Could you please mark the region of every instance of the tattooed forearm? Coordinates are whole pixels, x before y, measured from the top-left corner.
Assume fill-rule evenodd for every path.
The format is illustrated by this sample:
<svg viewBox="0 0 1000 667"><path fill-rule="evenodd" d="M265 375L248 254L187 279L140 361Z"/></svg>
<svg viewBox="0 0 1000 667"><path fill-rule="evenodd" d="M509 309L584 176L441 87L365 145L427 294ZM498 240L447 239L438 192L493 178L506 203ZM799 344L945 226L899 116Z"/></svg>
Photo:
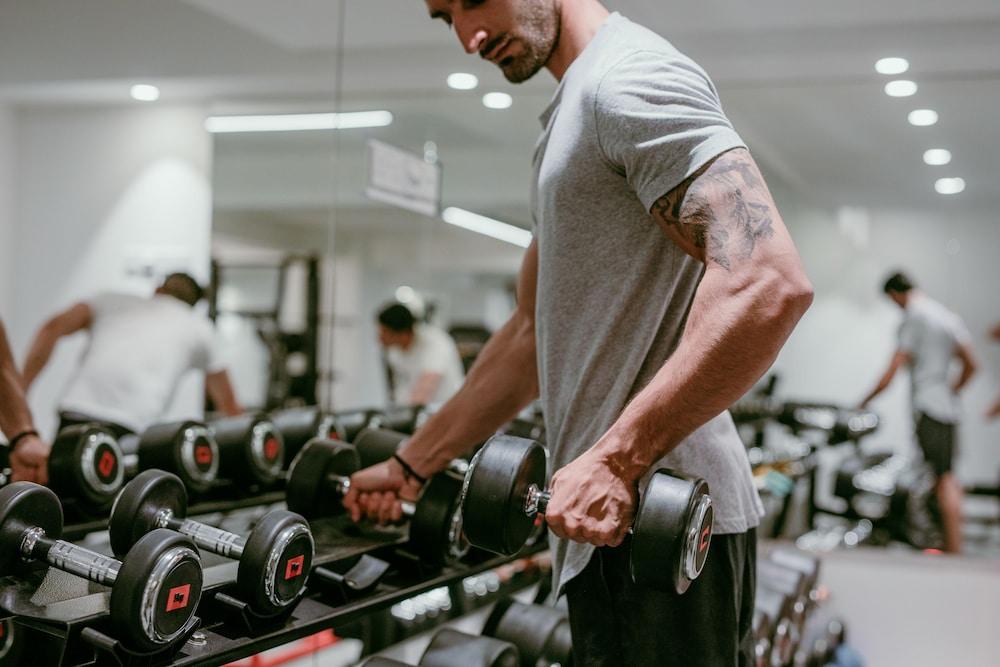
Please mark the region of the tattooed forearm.
<svg viewBox="0 0 1000 667"><path fill-rule="evenodd" d="M697 172L672 191L653 204L652 214L671 236L679 235L688 246L687 250L707 262L712 261L729 270L733 268L735 262L750 259L759 243L772 237L774 233L772 220L776 215L773 203L755 163L745 149L736 149L723 154Z"/></svg>

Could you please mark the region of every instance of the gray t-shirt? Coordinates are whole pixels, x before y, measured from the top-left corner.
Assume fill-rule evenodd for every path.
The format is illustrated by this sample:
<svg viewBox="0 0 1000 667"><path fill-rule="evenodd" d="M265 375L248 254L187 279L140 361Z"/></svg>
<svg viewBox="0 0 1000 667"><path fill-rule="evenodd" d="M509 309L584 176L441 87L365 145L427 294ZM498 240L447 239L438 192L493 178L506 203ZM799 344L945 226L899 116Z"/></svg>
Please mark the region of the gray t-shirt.
<svg viewBox="0 0 1000 667"><path fill-rule="evenodd" d="M649 382L678 344L704 266L670 241L648 213L653 203L721 152L744 145L723 113L716 90L705 72L661 37L615 13L609 19L565 73L552 102L541 118L544 129L534 153L533 209L539 253L536 318L539 371L552 471L561 468L593 445L617 419L627 402ZM715 533L741 533L757 525L762 512L744 448L727 411L694 432L658 464L706 478L715 504ZM552 539L556 590L585 567L594 547Z"/></svg>
<svg viewBox="0 0 1000 667"><path fill-rule="evenodd" d="M960 408L957 395L952 391L949 375L958 345L971 343L971 336L961 319L939 303L920 293L914 293L908 302L898 333L899 349L911 355L910 369L912 404L915 412L926 414L938 421L949 423L959 422Z"/></svg>

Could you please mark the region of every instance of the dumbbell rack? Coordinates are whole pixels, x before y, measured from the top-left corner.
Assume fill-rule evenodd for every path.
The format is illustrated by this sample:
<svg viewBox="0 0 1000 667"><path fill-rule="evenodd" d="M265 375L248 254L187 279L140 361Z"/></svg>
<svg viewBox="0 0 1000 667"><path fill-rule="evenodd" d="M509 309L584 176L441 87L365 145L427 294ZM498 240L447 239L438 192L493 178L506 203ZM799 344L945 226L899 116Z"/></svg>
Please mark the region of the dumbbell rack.
<svg viewBox="0 0 1000 667"><path fill-rule="evenodd" d="M430 573L399 548L406 543L406 531L389 529L361 530L344 517L313 522L316 551L313 568L324 568L326 577L315 569L303 599L286 615L273 619L254 619L241 612L240 603L228 594L236 578L237 563L204 552L204 596L197 615L203 620L191 639L170 657L156 661L130 656L107 637L114 634L106 615L108 600L108 590L54 569L39 568L24 578L0 580L0 598L9 616L17 619L17 631L29 636L20 638L30 646L31 660L38 664L84 665L88 664L129 665L147 664L210 665L227 663L361 618L425 591L457 583L466 577L501 566L516 559L475 552L458 565ZM364 556L384 561L385 575L365 591L338 590L322 584L353 567ZM519 583L524 586L532 584L538 577L525 576ZM98 551L110 552L108 545L95 545ZM211 504L208 511L221 511ZM233 502L224 506L232 510Z"/></svg>

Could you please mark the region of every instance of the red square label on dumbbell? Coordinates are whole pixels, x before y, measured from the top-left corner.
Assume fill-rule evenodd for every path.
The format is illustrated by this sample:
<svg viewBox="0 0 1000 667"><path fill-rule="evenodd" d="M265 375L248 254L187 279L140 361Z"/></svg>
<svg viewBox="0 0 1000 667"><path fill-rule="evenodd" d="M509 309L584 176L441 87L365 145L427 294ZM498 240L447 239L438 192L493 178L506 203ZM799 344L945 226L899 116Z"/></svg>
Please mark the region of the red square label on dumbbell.
<svg viewBox="0 0 1000 667"><path fill-rule="evenodd" d="M98 463L98 470L102 478L106 478L110 477L114 469L116 462L116 457L111 451L105 451L102 455Z"/></svg>
<svg viewBox="0 0 1000 667"><path fill-rule="evenodd" d="M304 562L304 555L300 555L290 559L286 563L285 579L288 580L299 576L302 574Z"/></svg>
<svg viewBox="0 0 1000 667"><path fill-rule="evenodd" d="M265 443L264 450L265 456L267 460L272 461L277 457L278 453L278 444L277 440L273 438L269 438Z"/></svg>
<svg viewBox="0 0 1000 667"><path fill-rule="evenodd" d="M195 453L195 459L198 464L209 464L212 460L212 452L210 447L202 445L196 448Z"/></svg>
<svg viewBox="0 0 1000 667"><path fill-rule="evenodd" d="M167 597L166 612L169 612L185 608L187 606L191 587L189 583L184 585L175 587L170 590Z"/></svg>

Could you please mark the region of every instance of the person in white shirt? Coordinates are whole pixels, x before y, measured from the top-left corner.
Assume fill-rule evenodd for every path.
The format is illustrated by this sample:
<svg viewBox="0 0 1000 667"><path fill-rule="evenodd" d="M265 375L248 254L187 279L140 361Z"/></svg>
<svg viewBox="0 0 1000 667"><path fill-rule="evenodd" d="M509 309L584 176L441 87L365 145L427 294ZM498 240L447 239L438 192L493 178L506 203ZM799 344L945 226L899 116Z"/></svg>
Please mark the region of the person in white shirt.
<svg viewBox="0 0 1000 667"><path fill-rule="evenodd" d="M937 476L936 493L942 513L945 535L945 550L954 553L961 552L961 520L962 489L952 470L956 446L956 430L960 417L959 394L975 373L976 365L971 346L971 335L960 317L921 292L904 273L895 273L885 283L883 292L905 312L898 331L898 345L887 369L875 387L860 404L864 407L888 386L897 372L904 364L910 368L911 397L916 427L916 437L925 459ZM956 358L961 365L957 376L951 371Z"/></svg>
<svg viewBox="0 0 1000 667"><path fill-rule="evenodd" d="M216 360L213 323L193 309L205 293L192 277L182 272L168 275L150 298L122 294L106 293L75 305L48 320L37 333L24 365L24 384L26 391L42 371L59 339L83 331L89 332L89 343L59 403L60 428L90 421L102 422L120 433L141 432L164 417L183 376L192 368L204 372L206 391L219 411L227 415L238 415L243 411L236 398L226 370Z"/></svg>
<svg viewBox="0 0 1000 667"><path fill-rule="evenodd" d="M403 304L395 303L382 309L378 315L379 341L385 351L385 359L391 373L391 398L393 403L400 405L423 405L445 402L461 387L464 377L462 362L455 342L444 330L430 324L417 323L411 311Z"/></svg>

